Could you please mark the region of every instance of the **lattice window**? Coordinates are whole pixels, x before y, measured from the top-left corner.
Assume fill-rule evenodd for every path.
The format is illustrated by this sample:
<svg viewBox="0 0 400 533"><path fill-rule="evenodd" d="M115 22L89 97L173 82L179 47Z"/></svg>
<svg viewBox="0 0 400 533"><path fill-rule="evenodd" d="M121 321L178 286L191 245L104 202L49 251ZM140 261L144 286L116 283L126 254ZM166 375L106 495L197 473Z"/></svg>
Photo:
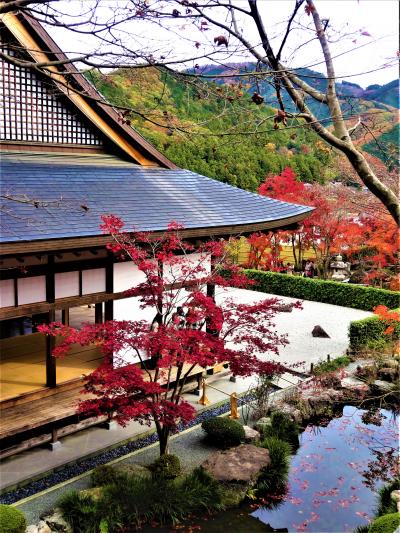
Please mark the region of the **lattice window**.
<svg viewBox="0 0 400 533"><path fill-rule="evenodd" d="M65 104L59 90L50 80L42 79L32 70L1 61L0 80L0 140L83 145L102 145L102 141L99 137L82 118ZM17 55L11 50L6 50L2 47L6 54L12 56Z"/></svg>

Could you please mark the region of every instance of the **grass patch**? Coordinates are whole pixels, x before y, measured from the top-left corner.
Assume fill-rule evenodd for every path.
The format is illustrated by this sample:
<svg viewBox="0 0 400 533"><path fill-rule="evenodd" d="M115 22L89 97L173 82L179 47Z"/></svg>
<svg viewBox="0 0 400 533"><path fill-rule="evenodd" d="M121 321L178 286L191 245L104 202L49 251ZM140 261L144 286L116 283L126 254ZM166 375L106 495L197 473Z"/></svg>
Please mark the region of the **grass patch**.
<svg viewBox="0 0 400 533"><path fill-rule="evenodd" d="M330 361L322 362L314 366L313 373L315 375L320 375L331 372L335 371L346 366L351 363L352 359L347 356L341 356Z"/></svg>
<svg viewBox="0 0 400 533"><path fill-rule="evenodd" d="M66 520L71 526L73 530L82 533L114 532L123 531L127 528L139 529L146 524L157 524L163 526L176 525L193 514L200 514L223 509L223 488L201 468L197 468L189 474L172 480L161 477L155 479L129 475L119 474L113 482L104 486L98 498L94 499L90 495L77 492L72 492L65 495L59 500L58 505L61 509Z"/></svg>
<svg viewBox="0 0 400 533"><path fill-rule="evenodd" d="M264 439L261 444L261 447L268 449L271 462L261 473L257 482L257 490L263 493L273 493L281 491L287 484L290 465L290 460L292 449L289 443L274 436L271 436Z"/></svg>

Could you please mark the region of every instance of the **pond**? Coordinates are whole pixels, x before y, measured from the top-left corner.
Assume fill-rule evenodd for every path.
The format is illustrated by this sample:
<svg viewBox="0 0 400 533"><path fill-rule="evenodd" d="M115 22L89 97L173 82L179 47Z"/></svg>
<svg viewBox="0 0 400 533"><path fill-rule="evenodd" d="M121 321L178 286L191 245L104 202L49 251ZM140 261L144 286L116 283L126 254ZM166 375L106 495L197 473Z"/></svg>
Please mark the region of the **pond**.
<svg viewBox="0 0 400 533"><path fill-rule="evenodd" d="M377 500L376 491L365 484L364 471L369 469L369 462L378 459L374 451L382 452L398 446L398 419L389 411L381 410L381 426L363 422L362 417L365 412L352 406L346 406L341 417L332 419L326 427L309 426L300 436L300 447L297 453L292 459L289 480L289 491L283 503L273 510L259 508L253 515L264 523L276 528L286 528L290 532L304 531L309 532L328 533L353 531L358 525L365 525L373 516Z"/></svg>
<svg viewBox="0 0 400 533"><path fill-rule="evenodd" d="M222 531L240 533L255 533L263 531L338 533L352 532L358 525L366 525L373 516L377 501L376 489L380 486L379 481L373 488L365 484L364 471L369 469L369 462L377 459L374 449L381 452L398 446L398 419L390 411L379 410L380 425L363 422L362 417L367 412L351 406L345 406L341 416L326 422L326 426L308 426L300 436L300 447L292 458L288 489L285 498L272 509L265 506L254 510L255 506L247 505L203 519L197 520L191 527L179 526L181 532L198 530L210 533L218 533ZM383 466L382 461L376 462Z"/></svg>

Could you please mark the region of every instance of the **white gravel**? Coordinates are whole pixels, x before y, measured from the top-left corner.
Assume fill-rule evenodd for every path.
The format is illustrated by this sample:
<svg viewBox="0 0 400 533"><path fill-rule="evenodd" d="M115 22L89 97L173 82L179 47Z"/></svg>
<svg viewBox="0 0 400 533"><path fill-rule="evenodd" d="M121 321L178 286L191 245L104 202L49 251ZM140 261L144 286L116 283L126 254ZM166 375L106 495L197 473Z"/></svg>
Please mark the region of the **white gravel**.
<svg viewBox="0 0 400 533"><path fill-rule="evenodd" d="M309 371L310 363L326 360L329 353L332 358L344 355L349 345L348 330L350 322L372 316L370 312L306 300L301 300L303 309L295 309L289 313L281 313L276 316L275 322L278 333L288 335L289 345L280 348L280 356L275 358L281 362L290 364L304 362L304 369ZM298 301L298 299L239 289L229 289L217 292L217 302L227 298L232 298L241 303L249 303L258 301L268 298L277 298L286 303ZM315 325L319 325L329 334L330 338L314 338L311 333Z"/></svg>

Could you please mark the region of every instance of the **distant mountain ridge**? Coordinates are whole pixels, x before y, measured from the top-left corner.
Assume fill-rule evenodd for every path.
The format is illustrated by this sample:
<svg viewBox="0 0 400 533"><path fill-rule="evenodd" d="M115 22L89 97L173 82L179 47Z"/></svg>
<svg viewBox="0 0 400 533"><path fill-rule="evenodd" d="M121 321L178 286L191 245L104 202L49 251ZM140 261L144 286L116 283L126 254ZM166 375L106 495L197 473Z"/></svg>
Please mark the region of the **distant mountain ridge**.
<svg viewBox="0 0 400 533"><path fill-rule="evenodd" d="M354 83L343 81L337 85L339 94L343 95L352 96L366 100L378 102L386 104L399 109L399 80L394 80L383 85L375 84L369 86L365 89Z"/></svg>
<svg viewBox="0 0 400 533"><path fill-rule="evenodd" d="M387 109L386 106L393 107L399 109L399 80L394 80L383 85L377 84L371 85L364 89L357 84L343 80L336 85L338 95L345 99L351 97L375 103L376 108ZM209 75L223 75L228 77L220 78L216 78L215 82L220 84L240 82L241 77L235 77L234 74L241 73L250 73L256 71L256 64L251 62L246 62L242 63L230 63L223 65L205 65L193 72ZM265 80L260 80L257 85L255 77L248 82L242 82L248 86L244 88L249 92L259 92L264 98L267 104L276 107L278 103L274 89L269 82ZM305 68L294 71L298 76L315 88L323 92L326 90L327 80L325 75L310 69ZM327 118L328 114L324 110L319 103L313 101L309 98L308 103L315 114L320 118ZM283 101L288 110L294 111L294 107L288 95L283 90ZM344 100L343 105L345 113L347 107L351 107L354 112L354 106L348 106ZM356 111L363 111L358 102ZM232 73L232 77L228 76Z"/></svg>

